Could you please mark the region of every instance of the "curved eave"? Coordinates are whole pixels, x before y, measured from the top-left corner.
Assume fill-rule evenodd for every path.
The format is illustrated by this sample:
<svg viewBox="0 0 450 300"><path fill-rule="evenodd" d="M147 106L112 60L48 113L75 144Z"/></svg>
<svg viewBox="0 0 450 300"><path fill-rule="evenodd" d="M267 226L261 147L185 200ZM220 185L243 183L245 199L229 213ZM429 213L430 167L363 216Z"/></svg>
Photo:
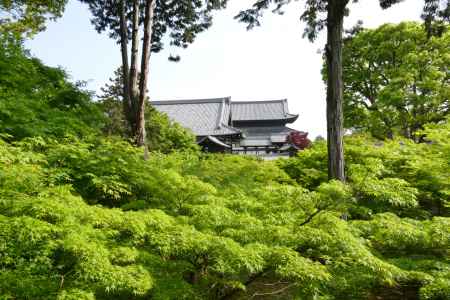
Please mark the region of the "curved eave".
<svg viewBox="0 0 450 300"><path fill-rule="evenodd" d="M223 137L227 136L232 137L238 137L242 135L242 133L240 132L236 132L234 133L230 133L214 134L210 135L213 136L218 136Z"/></svg>
<svg viewBox="0 0 450 300"><path fill-rule="evenodd" d="M208 140L211 142L224 148L231 148L231 146L224 143L218 139L212 136L205 136L197 141L197 144L200 144Z"/></svg>
<svg viewBox="0 0 450 300"><path fill-rule="evenodd" d="M201 139L207 136L222 137L226 137L237 138L241 136L242 134L241 132L238 132L234 133L213 133L207 134L209 133L199 134L195 136L199 139Z"/></svg>
<svg viewBox="0 0 450 300"><path fill-rule="evenodd" d="M287 144L281 147L280 148L281 151L296 150L301 150L300 148L293 144Z"/></svg>
<svg viewBox="0 0 450 300"><path fill-rule="evenodd" d="M292 123L296 121L298 119L299 115L297 114L287 114L286 120L290 121L287 123Z"/></svg>

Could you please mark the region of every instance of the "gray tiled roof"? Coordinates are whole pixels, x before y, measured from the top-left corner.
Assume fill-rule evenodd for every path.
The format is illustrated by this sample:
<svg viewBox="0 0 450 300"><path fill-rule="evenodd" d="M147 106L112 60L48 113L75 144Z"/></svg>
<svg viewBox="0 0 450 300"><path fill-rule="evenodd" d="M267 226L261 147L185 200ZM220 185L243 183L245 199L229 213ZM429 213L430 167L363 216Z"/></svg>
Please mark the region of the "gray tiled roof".
<svg viewBox="0 0 450 300"><path fill-rule="evenodd" d="M264 120L269 120L296 119L297 115L290 114L288 109L287 100L283 99L284 100L258 101L234 101L231 103L232 117L233 121L241 121Z"/></svg>
<svg viewBox="0 0 450 300"><path fill-rule="evenodd" d="M287 100L257 101L230 101L229 97L224 98L186 100L152 101L151 104L159 111L167 114L169 118L175 121L184 127L190 129L196 136L219 135L229 135L238 134L242 131L230 126L235 121L281 120L292 122L299 116L288 113Z"/></svg>
<svg viewBox="0 0 450 300"><path fill-rule="evenodd" d="M180 100L160 101L154 101L150 103L159 111L167 114L169 118L175 121L184 127L190 129L196 136L217 135L226 135L239 134L240 131L228 125L230 116L230 98L216 98L214 99Z"/></svg>

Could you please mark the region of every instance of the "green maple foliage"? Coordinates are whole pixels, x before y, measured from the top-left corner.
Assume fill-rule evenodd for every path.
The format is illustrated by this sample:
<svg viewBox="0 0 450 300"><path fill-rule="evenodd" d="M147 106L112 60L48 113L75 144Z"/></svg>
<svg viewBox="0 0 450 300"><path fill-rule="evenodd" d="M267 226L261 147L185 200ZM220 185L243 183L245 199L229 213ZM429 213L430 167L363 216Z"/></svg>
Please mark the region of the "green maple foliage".
<svg viewBox="0 0 450 300"><path fill-rule="evenodd" d="M319 181L319 176L304 177L297 171L306 166L311 174L326 174L326 165L315 164L318 157L327 155L323 143L318 143L295 158L276 162L266 162L251 158L226 155L200 155L193 153L154 154L147 162L142 160L142 151L119 139L103 138L93 140L30 138L11 144L3 141L0 145L0 269L0 291L3 298L66 299L227 299L246 299L259 296L274 299L320 298L325 299L364 299L390 292L394 295L408 290L422 299L445 299L450 293L448 281L449 257L448 155L450 150L448 123L428 128L425 133L433 143L421 144L400 140L383 143L363 136L348 137L349 183ZM428 169L428 160L418 160L424 153L440 168Z"/></svg>
<svg viewBox="0 0 450 300"><path fill-rule="evenodd" d="M422 137L420 133L426 123L437 123L445 119L450 112L450 80L448 72L450 61L448 50L450 46L450 33L446 30L442 35L429 37L421 24L410 22L397 24L387 24L375 29L360 29L354 34L346 38L344 45L343 65L344 87L345 126L356 131L368 131L378 138L391 138L396 135L400 135L420 141Z"/></svg>

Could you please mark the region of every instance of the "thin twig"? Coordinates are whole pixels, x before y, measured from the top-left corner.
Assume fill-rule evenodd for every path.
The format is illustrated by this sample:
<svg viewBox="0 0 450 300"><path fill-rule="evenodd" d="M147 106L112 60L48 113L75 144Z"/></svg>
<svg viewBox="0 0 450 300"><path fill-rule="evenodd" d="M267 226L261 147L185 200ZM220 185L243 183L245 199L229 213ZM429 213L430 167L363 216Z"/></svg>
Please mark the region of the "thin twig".
<svg viewBox="0 0 450 300"><path fill-rule="evenodd" d="M287 286L282 288L282 289L272 292L264 293L257 293L253 294L251 298L253 298L257 296L268 296L277 294L281 293L286 290L294 286L296 284L290 284L292 285L287 285Z"/></svg>
<svg viewBox="0 0 450 300"><path fill-rule="evenodd" d="M281 284L287 284L290 282L284 282L280 280L280 281L273 283L265 283L262 285L269 286L273 286Z"/></svg>
<svg viewBox="0 0 450 300"><path fill-rule="evenodd" d="M64 280L64 275L61 275L61 278L60 285L59 289L62 289L63 288Z"/></svg>

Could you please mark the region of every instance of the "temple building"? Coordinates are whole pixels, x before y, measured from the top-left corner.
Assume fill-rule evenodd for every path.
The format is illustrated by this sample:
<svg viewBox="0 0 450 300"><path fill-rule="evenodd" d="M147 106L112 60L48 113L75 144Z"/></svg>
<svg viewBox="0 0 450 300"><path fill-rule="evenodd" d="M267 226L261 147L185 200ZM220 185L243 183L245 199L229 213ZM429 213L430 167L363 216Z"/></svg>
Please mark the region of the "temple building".
<svg viewBox="0 0 450 300"><path fill-rule="evenodd" d="M269 159L272 157L289 156L308 145L307 133L289 128L285 125L295 122L298 118L298 114L291 114L288 109L287 100L255 101L233 101L228 97L223 98L188 100L152 101L151 104L159 111L167 114L170 119L189 129L196 135L198 144L207 152L225 152L239 154L250 154Z"/></svg>

